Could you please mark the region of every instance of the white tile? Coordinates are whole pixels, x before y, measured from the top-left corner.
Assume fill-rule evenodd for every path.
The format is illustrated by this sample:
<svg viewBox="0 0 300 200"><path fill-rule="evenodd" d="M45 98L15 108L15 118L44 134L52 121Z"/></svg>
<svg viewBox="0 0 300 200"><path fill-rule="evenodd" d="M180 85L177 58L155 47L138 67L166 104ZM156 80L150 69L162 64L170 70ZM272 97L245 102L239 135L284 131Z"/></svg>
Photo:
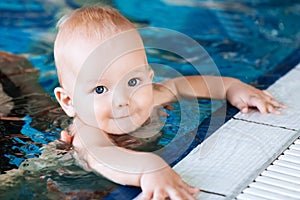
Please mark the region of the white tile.
<svg viewBox="0 0 300 200"><path fill-rule="evenodd" d="M289 72L274 84L267 89L281 102L288 106L288 108L282 110L282 114L280 115L269 114L263 115L256 111L252 113L246 114L239 113L234 117L241 119L247 120L259 123L263 123L272 125L280 127L283 127L296 130L300 130L300 71L300 64L298 66Z"/></svg>
<svg viewBox="0 0 300 200"><path fill-rule="evenodd" d="M232 197L237 194L245 187L256 178L258 174L264 170L299 134L298 132L281 128L246 122L239 120L230 120L202 144L197 147L179 163L174 168L187 182L200 188L201 189Z"/></svg>
<svg viewBox="0 0 300 200"><path fill-rule="evenodd" d="M268 89L277 99L289 107L283 110L281 115L277 115L271 114L263 115L257 112L253 112L249 114L244 114L238 113L234 119L230 120L182 160L174 168L187 182L204 190L224 195L228 198L234 198L245 188L279 156L300 134L300 96L300 64L280 79ZM206 200L210 198L204 196L201 200Z"/></svg>

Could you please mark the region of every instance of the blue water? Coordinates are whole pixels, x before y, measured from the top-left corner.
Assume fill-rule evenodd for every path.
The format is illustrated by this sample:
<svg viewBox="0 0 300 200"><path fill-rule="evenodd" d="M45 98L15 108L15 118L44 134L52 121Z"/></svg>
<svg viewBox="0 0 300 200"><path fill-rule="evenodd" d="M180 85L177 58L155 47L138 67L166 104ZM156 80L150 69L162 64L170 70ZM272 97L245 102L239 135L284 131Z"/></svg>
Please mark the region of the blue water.
<svg viewBox="0 0 300 200"><path fill-rule="evenodd" d="M219 74L238 78L257 87L265 88L272 83L267 77L272 76L272 81L282 76L282 71L278 68L291 64L286 60L297 56L299 62L300 32L300 5L299 1L253 0L243 0L236 2L231 1L161 0L144 1L140 0L116 0L112 1L106 0L103 4L109 4L116 8L139 27L158 27L177 31L198 42L211 57L214 63L205 65L205 59L194 49L180 41L173 40L173 45L185 52L194 63L201 65L201 73L206 74ZM55 26L57 21L65 12L87 4L93 1L51 0L2 0L0 4L0 50L23 55L40 71L39 83L53 98L53 88L58 85L53 58L53 43L56 31ZM56 140L59 136L60 127L52 124L42 124L48 127L47 131L41 131L38 126L32 127L32 117L29 112L21 122L10 122L0 119L0 132L9 135L10 143L2 141L10 151L4 155L9 161L9 169L17 168L26 158L37 158L42 152L42 146ZM81 171L71 161L70 165L65 166L65 177L60 179L57 171L58 167L50 167L45 171L41 170L35 177L42 176L46 173L50 180L64 187L63 191L72 190L73 181L76 187L83 184L79 179L89 181L96 179L96 175ZM171 52L154 49L147 49L147 55L150 63L158 63L169 66L179 73L186 75L196 74L200 72L190 62ZM197 146L206 136L210 125L208 121L212 111L225 104L224 102L199 101L201 113L199 129L191 146ZM130 198L139 192L136 188L120 187L102 178L100 182L95 181L93 185L110 194L107 198L112 199L126 196ZM34 195L40 189L45 190L42 194L51 199L56 196L47 192L45 180L19 183L20 177L17 182L23 186L19 194L22 199L42 198ZM145 41L150 41L154 38L164 41L170 40L169 36L149 31L141 34ZM159 145L166 145L174 136L173 132L177 131L176 126L169 126L165 135L159 140ZM175 112L169 120L174 121L181 115ZM26 184L33 184L36 188L27 189ZM170 147L166 152L171 155L174 147ZM227 116L215 116L222 121ZM13 194L17 188L13 188L9 194ZM161 76L157 76L155 80L160 80Z"/></svg>

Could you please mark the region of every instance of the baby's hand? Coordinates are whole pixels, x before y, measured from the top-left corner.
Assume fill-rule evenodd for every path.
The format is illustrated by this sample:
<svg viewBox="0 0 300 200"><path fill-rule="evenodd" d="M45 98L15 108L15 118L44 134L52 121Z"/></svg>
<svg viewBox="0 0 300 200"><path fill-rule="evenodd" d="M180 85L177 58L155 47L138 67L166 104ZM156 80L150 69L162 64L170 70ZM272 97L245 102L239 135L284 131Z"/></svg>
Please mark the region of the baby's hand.
<svg viewBox="0 0 300 200"><path fill-rule="evenodd" d="M142 190L142 200L148 200L152 199L163 200L167 198L172 199L196 199L193 195L199 192L199 189L191 186L184 182L178 174L171 168L168 166L164 168L157 171L146 173L142 175L140 182Z"/></svg>
<svg viewBox="0 0 300 200"><path fill-rule="evenodd" d="M282 104L275 99L274 98L272 94L266 90L260 90L255 88L240 81L234 81L229 87L226 92L226 96L228 100L233 106L237 107L240 111L244 113L248 113L250 107L256 107L262 114L271 113L276 114L280 114L280 111L278 109L282 108L286 108L286 106Z"/></svg>
<svg viewBox="0 0 300 200"><path fill-rule="evenodd" d="M60 134L60 140L65 142L69 144L72 144L73 136L70 136L68 131L66 130L62 130Z"/></svg>

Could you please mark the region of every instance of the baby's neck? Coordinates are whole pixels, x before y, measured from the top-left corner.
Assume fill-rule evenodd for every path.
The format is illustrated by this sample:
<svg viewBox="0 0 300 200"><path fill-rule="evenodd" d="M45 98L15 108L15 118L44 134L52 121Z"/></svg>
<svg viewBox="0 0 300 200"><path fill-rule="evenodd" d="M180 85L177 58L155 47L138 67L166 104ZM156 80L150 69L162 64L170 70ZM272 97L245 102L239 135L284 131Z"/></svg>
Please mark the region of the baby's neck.
<svg viewBox="0 0 300 200"><path fill-rule="evenodd" d="M119 134L113 133L111 133L101 129L99 127L93 126L90 125L86 123L81 119L80 118L75 116L73 120L72 125L70 125L69 131L74 135L78 130L85 126L97 129L103 133L107 135L123 135L127 134L131 135L135 137L144 138L152 137L160 131L164 125L164 123L160 118L161 109L164 107L160 106L157 106L155 107L154 107L151 114L142 125L135 130L130 132L118 133Z"/></svg>

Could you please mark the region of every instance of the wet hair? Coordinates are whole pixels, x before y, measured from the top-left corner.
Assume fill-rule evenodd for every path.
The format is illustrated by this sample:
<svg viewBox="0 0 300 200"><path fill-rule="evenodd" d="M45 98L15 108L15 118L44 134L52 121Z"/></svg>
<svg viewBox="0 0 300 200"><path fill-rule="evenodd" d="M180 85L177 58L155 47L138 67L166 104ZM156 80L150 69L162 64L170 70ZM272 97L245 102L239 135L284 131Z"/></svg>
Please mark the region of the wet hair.
<svg viewBox="0 0 300 200"><path fill-rule="evenodd" d="M79 40L83 40L86 42L100 42L113 35L129 29L135 29L134 25L130 21L120 14L117 10L110 7L97 6L85 7L77 9L70 13L62 17L57 24L58 32L54 45L54 54L55 62L57 69L58 77L61 84L61 73L62 67L66 67L71 62L68 56L68 49L72 48L76 48L74 45L74 41ZM79 50L81 49L77 47Z"/></svg>

